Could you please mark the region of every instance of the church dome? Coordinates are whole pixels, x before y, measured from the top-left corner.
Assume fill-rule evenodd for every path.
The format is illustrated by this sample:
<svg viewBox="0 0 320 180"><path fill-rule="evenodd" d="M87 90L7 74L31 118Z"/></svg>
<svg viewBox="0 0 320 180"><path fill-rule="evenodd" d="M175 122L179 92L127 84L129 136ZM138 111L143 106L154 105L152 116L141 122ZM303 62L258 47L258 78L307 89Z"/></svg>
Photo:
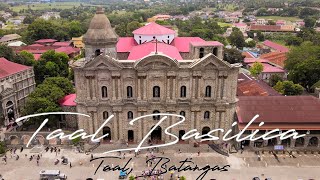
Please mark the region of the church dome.
<svg viewBox="0 0 320 180"><path fill-rule="evenodd" d="M83 37L84 43L87 44L103 45L116 44L118 40L118 36L115 32L111 26L110 22L104 13L104 10L100 7L98 7L96 13L92 19L90 23L89 29Z"/></svg>

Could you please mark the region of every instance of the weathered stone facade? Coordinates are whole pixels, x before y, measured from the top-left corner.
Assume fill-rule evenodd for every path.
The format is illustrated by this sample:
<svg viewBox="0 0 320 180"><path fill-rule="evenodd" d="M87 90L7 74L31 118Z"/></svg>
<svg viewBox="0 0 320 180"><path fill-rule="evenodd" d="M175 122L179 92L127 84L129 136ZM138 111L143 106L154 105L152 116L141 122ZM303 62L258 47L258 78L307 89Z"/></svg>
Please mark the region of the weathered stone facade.
<svg viewBox="0 0 320 180"><path fill-rule="evenodd" d="M9 121L18 118L20 115L21 108L24 106L26 98L35 88L34 72L32 67L30 67L22 71L14 73L4 77L0 78L0 109L1 107L0 114L0 119L3 119L0 123L0 125L8 125ZM3 67L1 68L5 68L7 67Z"/></svg>
<svg viewBox="0 0 320 180"><path fill-rule="evenodd" d="M86 58L78 60L72 64L75 76L77 112L87 114L92 118L88 118L81 116L78 117L78 126L93 134L107 118L113 113L114 117L98 135L110 133L112 142L128 141L137 142L141 141L158 121L157 117L137 121L133 125L129 125L129 121L134 118L149 114L158 113L165 113L180 114L186 116L186 121L183 123L168 130L178 137L192 129L196 129L201 133L206 133L213 129L217 128L230 129L233 119L237 100L236 95L237 78L239 69L239 65L231 65L221 59L222 49L216 50L220 57L213 55L213 49L218 48L211 46L211 50L207 46L204 57L187 60L176 60L164 55L160 52L151 54L137 61L127 60L122 60L114 54L107 37L99 43L99 45L86 41L85 47L93 49L87 49ZM170 117L161 124L161 129L157 129L158 134L152 134L153 138L167 142L174 139L164 133L165 128L180 120L179 119ZM200 56L191 53L200 53L196 49L187 56L192 57ZM93 57L93 52L98 48L100 53Z"/></svg>

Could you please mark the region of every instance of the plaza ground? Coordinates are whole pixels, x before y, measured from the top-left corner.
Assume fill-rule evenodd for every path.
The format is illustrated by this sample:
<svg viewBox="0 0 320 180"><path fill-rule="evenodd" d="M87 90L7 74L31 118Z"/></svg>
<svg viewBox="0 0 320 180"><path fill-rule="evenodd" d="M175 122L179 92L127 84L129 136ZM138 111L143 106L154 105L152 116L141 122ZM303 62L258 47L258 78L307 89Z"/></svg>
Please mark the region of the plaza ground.
<svg viewBox="0 0 320 180"><path fill-rule="evenodd" d="M305 180L312 179L319 179L320 175L319 166L320 168L320 154L295 154L296 158L290 158L288 154L279 154L279 163L272 154L266 153L261 156L262 160L258 162L258 157L252 152L245 151L243 154L239 153L231 154L228 158L218 154L203 144L200 148L195 148L188 144L180 144L173 147L168 147L159 150L164 152L164 156L160 153L154 153L154 155L167 157L171 159L170 165L174 165L178 166L180 161L190 158L200 167L204 167L208 164L212 167L216 165L221 166L230 165L229 172L210 172L202 179L207 180L213 179L222 180L250 180L257 175L260 179L269 177L273 180L296 180L301 179ZM39 179L39 172L42 170L49 170L57 169L64 173L72 180L84 180L89 177L95 179L99 178L109 180L118 179L119 172L104 172L100 168L94 176L95 170L101 162L101 160L90 162L91 156L83 153L77 153L72 149L62 149L61 153L56 156L57 153L43 152L40 161L40 165L37 167L35 159L29 162L29 156L37 153L30 153L30 149L26 149L21 153L17 149L17 154L21 157L18 161L10 157L10 152L7 153L8 161L6 165L1 160L0 167L0 174L7 180L35 180ZM128 167L134 169L132 174L141 175L142 171L148 169L145 162L147 153L150 156L145 150L135 158L133 153L126 152L125 159L109 160L105 158L103 164L113 166L119 165L122 166L128 161L131 156L134 159L129 163ZM113 149L126 148L125 145L115 145L105 144L98 147L93 154L93 157L106 156L101 153ZM186 171L178 174L187 176L187 180L194 180L203 172L196 172ZM58 157L61 161L61 156L67 157L72 164L72 168L67 165L58 164L54 166L54 162ZM169 179L170 174L166 173L165 179ZM118 152L109 155L118 156ZM175 172L174 176L178 176L177 172ZM198 156L198 151L200 151L200 156ZM129 146L134 148L134 145Z"/></svg>

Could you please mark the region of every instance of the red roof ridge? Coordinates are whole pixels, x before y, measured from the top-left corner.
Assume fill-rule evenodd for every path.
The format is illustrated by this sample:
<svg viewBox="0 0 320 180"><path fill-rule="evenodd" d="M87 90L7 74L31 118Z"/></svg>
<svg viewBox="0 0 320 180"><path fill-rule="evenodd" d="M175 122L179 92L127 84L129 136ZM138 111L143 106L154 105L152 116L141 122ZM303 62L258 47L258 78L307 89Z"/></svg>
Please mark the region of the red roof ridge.
<svg viewBox="0 0 320 180"><path fill-rule="evenodd" d="M5 58L1 57L0 60L0 78L6 77L19 72L29 69L30 69L33 67L27 66L13 62L10 61Z"/></svg>

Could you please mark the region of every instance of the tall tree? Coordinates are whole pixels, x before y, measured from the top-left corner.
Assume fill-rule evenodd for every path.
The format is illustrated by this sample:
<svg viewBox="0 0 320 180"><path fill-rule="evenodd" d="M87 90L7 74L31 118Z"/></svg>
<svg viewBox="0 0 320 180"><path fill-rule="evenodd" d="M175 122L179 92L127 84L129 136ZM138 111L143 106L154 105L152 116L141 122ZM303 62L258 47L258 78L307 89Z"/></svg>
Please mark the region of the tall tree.
<svg viewBox="0 0 320 180"><path fill-rule="evenodd" d="M273 88L281 94L291 96L296 95L300 95L302 94L304 89L301 85L297 84L295 84L291 81L281 81L277 82L275 86Z"/></svg>
<svg viewBox="0 0 320 180"><path fill-rule="evenodd" d="M232 32L229 37L230 44L237 47L237 48L241 49L245 46L245 42L243 34L238 28L234 28L233 27Z"/></svg>
<svg viewBox="0 0 320 180"><path fill-rule="evenodd" d="M238 50L233 48L231 49L224 49L224 60L230 63L230 64L239 63L243 63L244 57L243 55L242 57L242 53Z"/></svg>
<svg viewBox="0 0 320 180"><path fill-rule="evenodd" d="M263 66L262 63L258 62L255 62L249 70L251 74L252 75L256 77L258 77L263 70Z"/></svg>

